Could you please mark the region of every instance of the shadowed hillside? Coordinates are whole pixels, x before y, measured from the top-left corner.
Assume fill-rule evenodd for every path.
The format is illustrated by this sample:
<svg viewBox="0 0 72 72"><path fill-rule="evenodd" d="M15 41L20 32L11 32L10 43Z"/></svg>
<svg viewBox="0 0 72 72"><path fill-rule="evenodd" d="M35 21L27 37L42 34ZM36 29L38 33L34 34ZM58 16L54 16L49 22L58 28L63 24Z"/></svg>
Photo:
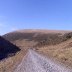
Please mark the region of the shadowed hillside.
<svg viewBox="0 0 72 72"><path fill-rule="evenodd" d="M35 32L29 33L25 33L21 32L23 33L19 32L13 32L15 33L10 33L3 35L4 38L10 41L22 40L25 39L25 40L38 42L36 46L50 45L55 45L60 43L66 41L72 37L72 32L63 34L61 33L53 33L55 34L51 33L43 33L37 32L33 33Z"/></svg>
<svg viewBox="0 0 72 72"><path fill-rule="evenodd" d="M21 50L19 48L8 41L1 37L0 38L0 60L1 60L10 56L12 56L17 52Z"/></svg>

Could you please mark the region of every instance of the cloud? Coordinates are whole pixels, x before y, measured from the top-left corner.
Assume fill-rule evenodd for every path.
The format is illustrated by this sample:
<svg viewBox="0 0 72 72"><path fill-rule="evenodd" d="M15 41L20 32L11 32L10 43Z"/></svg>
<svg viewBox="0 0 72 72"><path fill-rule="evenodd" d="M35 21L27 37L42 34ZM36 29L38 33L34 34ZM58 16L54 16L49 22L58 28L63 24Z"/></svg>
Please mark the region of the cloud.
<svg viewBox="0 0 72 72"><path fill-rule="evenodd" d="M10 29L12 30L10 31L14 31L19 29L15 27L14 27Z"/></svg>

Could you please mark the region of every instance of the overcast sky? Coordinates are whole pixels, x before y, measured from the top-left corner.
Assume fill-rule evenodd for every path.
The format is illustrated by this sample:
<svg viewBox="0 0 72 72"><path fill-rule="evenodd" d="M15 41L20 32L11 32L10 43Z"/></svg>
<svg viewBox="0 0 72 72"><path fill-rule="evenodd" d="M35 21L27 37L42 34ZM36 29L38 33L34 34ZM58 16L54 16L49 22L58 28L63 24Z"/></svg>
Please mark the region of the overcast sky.
<svg viewBox="0 0 72 72"><path fill-rule="evenodd" d="M0 0L0 33L1 35L6 33L12 31L20 29L48 29L63 30L72 30L72 0Z"/></svg>

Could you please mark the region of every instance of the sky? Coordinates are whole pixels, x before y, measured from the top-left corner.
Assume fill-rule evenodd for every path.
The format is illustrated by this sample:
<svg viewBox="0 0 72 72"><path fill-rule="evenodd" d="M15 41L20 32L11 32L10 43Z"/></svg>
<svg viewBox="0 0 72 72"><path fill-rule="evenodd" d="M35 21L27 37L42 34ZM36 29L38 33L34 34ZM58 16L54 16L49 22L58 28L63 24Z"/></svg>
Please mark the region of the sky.
<svg viewBox="0 0 72 72"><path fill-rule="evenodd" d="M16 30L23 29L44 29L59 30L72 30L72 0L0 0L0 35L2 35L9 32Z"/></svg>

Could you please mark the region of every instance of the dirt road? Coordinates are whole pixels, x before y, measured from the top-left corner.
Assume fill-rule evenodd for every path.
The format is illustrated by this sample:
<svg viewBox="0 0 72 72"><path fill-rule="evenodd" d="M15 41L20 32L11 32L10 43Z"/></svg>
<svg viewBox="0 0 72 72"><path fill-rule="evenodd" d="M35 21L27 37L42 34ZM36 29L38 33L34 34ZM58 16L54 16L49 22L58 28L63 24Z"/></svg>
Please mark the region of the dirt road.
<svg viewBox="0 0 72 72"><path fill-rule="evenodd" d="M19 65L14 72L72 72L72 70L66 68L60 65L45 57L32 50L29 50L28 52L22 61Z"/></svg>

